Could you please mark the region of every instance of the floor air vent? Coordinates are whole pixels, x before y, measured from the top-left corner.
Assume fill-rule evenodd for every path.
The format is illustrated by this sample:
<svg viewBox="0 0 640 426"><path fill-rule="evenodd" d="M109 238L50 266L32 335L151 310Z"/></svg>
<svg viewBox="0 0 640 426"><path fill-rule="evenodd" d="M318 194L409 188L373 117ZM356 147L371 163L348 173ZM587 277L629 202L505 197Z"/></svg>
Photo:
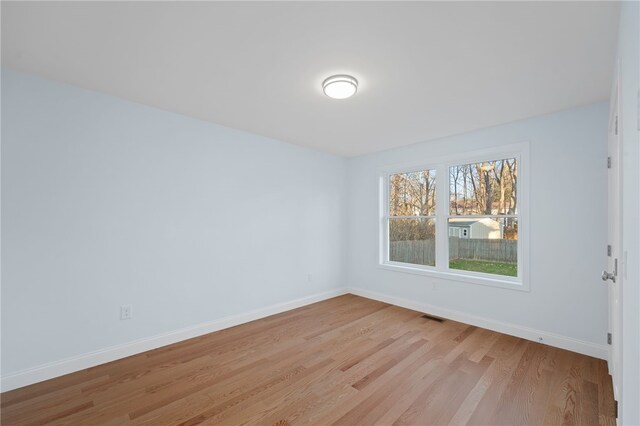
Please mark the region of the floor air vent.
<svg viewBox="0 0 640 426"><path fill-rule="evenodd" d="M444 323L445 319L433 316L426 314L421 317L430 320L431 320L442 323L443 321Z"/></svg>

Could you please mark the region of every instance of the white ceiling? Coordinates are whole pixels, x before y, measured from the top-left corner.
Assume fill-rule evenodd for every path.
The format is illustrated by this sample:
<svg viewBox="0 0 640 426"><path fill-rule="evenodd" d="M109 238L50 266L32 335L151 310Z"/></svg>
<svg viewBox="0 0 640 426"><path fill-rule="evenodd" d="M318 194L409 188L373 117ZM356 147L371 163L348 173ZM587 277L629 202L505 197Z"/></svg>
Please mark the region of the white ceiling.
<svg viewBox="0 0 640 426"><path fill-rule="evenodd" d="M615 56L618 4L609 2L138 2L2 2L2 61L4 66L262 135L342 155L353 156L463 132L608 99ZM361 81L356 97L338 102L322 95L321 80L334 73L350 73Z"/></svg>

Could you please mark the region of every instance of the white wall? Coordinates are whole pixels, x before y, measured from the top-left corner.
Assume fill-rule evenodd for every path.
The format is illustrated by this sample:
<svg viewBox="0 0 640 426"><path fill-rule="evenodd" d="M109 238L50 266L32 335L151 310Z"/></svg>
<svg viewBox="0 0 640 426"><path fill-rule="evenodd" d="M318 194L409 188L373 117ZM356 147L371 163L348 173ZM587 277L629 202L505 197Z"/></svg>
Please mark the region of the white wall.
<svg viewBox="0 0 640 426"><path fill-rule="evenodd" d="M640 425L640 348L640 228L638 223L640 208L640 114L638 110L640 99L640 2L622 2L621 9L618 53L621 90L620 131L623 156L622 175L622 191L623 209L622 213L623 245L623 260L622 301L623 319L622 332L623 336L622 343L622 397L620 402L621 424L628 425Z"/></svg>
<svg viewBox="0 0 640 426"><path fill-rule="evenodd" d="M344 159L64 85L2 69L2 376L143 338L326 291L343 286L345 176L346 164ZM133 320L119 321L119 305L132 304Z"/></svg>
<svg viewBox="0 0 640 426"><path fill-rule="evenodd" d="M607 310L607 288L600 279L601 271L606 264L606 172L608 104L602 103L424 143L350 159L348 166L349 193L348 214L349 250L347 282L349 286L411 302L412 306L429 305L441 312L463 313L467 317L477 316L485 326L505 322L510 332L519 327L523 336L531 337L539 331L555 339L552 343L565 342L565 346L602 356L606 356ZM407 163L428 162L430 158L489 147L518 143L530 141L530 230L530 292L525 292L440 279L378 268L378 245L379 203L378 172L381 168Z"/></svg>

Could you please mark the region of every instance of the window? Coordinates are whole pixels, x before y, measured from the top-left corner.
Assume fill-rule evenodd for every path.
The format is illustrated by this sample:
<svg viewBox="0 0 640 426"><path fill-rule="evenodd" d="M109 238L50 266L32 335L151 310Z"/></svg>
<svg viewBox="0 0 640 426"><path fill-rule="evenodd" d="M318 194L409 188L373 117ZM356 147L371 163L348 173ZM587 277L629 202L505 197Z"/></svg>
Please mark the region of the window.
<svg viewBox="0 0 640 426"><path fill-rule="evenodd" d="M526 247L522 241L527 239L525 206L527 186L523 184L523 171L529 146L523 144L511 146L504 150L491 149L455 159L449 158L433 162L428 166L402 168L383 172L381 176L381 228L380 265L384 268L469 282L528 290L526 279Z"/></svg>
<svg viewBox="0 0 640 426"><path fill-rule="evenodd" d="M518 162L516 158L510 158L469 164L453 165L449 167L449 204L448 226L452 228L463 226L461 238L449 237L449 269L471 271L504 276L517 277L517 243L518 237L517 168Z"/></svg>
<svg viewBox="0 0 640 426"><path fill-rule="evenodd" d="M392 261L431 266L435 266L435 171L429 170L394 174L389 176L389 215L387 219L389 246L389 259Z"/></svg>

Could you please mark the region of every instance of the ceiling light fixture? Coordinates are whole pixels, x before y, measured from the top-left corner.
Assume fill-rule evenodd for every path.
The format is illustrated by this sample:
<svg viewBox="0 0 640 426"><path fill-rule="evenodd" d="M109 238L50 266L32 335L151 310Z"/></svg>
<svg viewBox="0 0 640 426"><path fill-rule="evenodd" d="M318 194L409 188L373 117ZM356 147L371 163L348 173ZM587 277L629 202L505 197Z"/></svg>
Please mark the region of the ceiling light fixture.
<svg viewBox="0 0 640 426"><path fill-rule="evenodd" d="M333 75L323 81L322 85L324 93L329 97L335 99L345 99L351 97L357 92L358 82L356 78L348 75Z"/></svg>

